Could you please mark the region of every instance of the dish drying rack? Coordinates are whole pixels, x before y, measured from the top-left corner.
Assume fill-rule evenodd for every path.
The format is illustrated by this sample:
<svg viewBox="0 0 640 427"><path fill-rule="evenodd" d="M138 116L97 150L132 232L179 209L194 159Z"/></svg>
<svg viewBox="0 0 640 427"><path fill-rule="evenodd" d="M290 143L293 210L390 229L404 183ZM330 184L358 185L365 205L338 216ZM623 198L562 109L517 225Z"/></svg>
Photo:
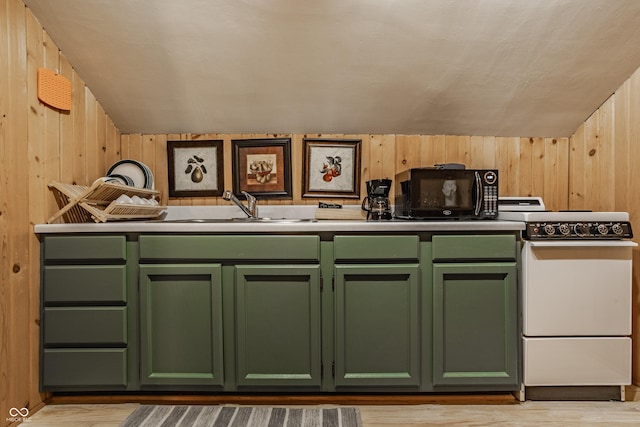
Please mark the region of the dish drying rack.
<svg viewBox="0 0 640 427"><path fill-rule="evenodd" d="M102 181L96 181L90 186L85 186L61 183L54 180L47 185L53 192L56 201L60 210L48 219L46 223L51 223L62 217L66 223L77 223L94 221L98 223L113 220L123 220L153 218L157 217L166 210L166 206L158 205L127 204L116 201L118 197L124 194L130 197L137 196L143 198L154 198L159 195L158 191Z"/></svg>

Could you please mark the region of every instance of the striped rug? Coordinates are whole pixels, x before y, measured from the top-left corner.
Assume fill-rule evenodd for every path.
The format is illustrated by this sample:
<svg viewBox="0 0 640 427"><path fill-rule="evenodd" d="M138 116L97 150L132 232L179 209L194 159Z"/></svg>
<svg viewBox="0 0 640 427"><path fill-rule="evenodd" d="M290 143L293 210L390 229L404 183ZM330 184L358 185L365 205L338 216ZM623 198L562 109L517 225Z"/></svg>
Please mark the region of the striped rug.
<svg viewBox="0 0 640 427"><path fill-rule="evenodd" d="M351 407L321 408L293 408L271 407L225 406L173 405L141 405L122 423L121 427L263 427L362 427L359 410Z"/></svg>

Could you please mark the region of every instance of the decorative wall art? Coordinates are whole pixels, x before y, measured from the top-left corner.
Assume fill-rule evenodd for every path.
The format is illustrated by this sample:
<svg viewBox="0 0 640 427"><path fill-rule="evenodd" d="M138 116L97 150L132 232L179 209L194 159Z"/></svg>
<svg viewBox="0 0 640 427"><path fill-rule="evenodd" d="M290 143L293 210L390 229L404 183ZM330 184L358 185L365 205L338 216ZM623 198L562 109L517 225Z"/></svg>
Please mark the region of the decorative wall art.
<svg viewBox="0 0 640 427"><path fill-rule="evenodd" d="M233 193L239 196L243 190L258 198L279 198L283 199L292 198L291 153L291 138L275 138L273 139L260 139L232 140L233 186Z"/></svg>
<svg viewBox="0 0 640 427"><path fill-rule="evenodd" d="M201 141L167 141L168 172L169 188L169 197L210 197L221 196L223 192L223 171L224 167L223 158L223 140L203 140Z"/></svg>
<svg viewBox="0 0 640 427"><path fill-rule="evenodd" d="M304 179L303 197L360 198L360 155L361 139L316 139L306 138L303 140L304 148L303 175Z"/></svg>

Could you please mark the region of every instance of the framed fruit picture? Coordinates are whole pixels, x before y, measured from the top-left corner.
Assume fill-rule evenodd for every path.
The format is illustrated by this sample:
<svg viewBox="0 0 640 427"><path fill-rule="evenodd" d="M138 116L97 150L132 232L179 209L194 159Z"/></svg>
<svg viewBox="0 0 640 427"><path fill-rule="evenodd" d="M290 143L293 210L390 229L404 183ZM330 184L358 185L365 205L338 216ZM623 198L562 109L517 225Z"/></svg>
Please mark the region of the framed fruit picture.
<svg viewBox="0 0 640 427"><path fill-rule="evenodd" d="M306 138L302 140L304 145L303 174L304 180L302 197L360 198L360 163L361 139L324 139Z"/></svg>
<svg viewBox="0 0 640 427"><path fill-rule="evenodd" d="M223 158L223 140L202 140L200 141L167 141L169 197L210 197L221 196L223 192L224 167Z"/></svg>
<svg viewBox="0 0 640 427"><path fill-rule="evenodd" d="M254 139L232 140L233 186L234 195L240 196L243 190L260 199L267 198L292 199L291 143L291 138L265 138L263 139Z"/></svg>

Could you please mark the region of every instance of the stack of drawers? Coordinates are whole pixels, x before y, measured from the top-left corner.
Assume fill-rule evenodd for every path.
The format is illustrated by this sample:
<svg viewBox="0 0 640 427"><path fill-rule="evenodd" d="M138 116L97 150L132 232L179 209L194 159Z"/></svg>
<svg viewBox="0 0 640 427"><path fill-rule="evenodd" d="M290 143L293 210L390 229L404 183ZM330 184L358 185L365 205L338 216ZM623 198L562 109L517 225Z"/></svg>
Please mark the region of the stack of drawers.
<svg viewBox="0 0 640 427"><path fill-rule="evenodd" d="M46 391L79 391L85 389L123 390L127 385L127 333L126 238L122 236L46 236L44 240L42 256L44 261L42 276L42 315L41 390Z"/></svg>

